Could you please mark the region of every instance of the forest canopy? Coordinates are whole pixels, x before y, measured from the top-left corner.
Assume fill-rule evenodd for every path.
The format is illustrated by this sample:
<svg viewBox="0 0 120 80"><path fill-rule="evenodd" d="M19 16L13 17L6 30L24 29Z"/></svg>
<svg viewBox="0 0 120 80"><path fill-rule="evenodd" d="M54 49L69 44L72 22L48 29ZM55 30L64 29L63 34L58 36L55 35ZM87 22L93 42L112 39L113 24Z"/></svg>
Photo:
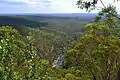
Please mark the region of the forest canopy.
<svg viewBox="0 0 120 80"><path fill-rule="evenodd" d="M50 28L31 28L27 29L29 33L26 35L22 35L19 31L15 29L10 26L4 26L0 27L0 80L119 80L120 72L120 24L118 23L119 19L115 6L111 5L107 6L109 7L104 6L104 3L100 0L103 5L103 7L100 12L99 12L95 18L93 23L90 23L86 24L83 31L79 33L78 32L76 27L76 29L77 33L72 34L70 37L69 33L69 31L64 32L64 29L57 29L49 27ZM83 9L84 8L88 10L93 8L94 10L96 3L97 5L98 0L93 0L86 2L83 0L78 0L77 4L79 8ZM69 27L66 28L70 30L73 32L75 32L68 28L71 28ZM63 30L63 32L61 31L59 30Z"/></svg>

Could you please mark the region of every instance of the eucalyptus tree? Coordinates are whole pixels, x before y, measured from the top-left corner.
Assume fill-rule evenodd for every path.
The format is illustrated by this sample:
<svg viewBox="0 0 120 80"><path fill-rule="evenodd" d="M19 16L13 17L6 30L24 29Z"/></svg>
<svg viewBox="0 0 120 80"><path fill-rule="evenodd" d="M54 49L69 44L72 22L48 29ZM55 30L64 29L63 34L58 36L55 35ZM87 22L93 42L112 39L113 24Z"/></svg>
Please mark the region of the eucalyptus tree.
<svg viewBox="0 0 120 80"><path fill-rule="evenodd" d="M101 10L96 18L94 23L90 24L87 24L85 27L86 30L84 35L80 39L79 41L75 43L72 49L67 51L67 53L65 57L65 62L64 60L63 68L64 68L68 69L73 67L76 71L79 70L81 71L81 75L78 76L82 78L86 77L86 79L84 80L116 80L117 78L117 72L119 71L120 65L120 29L120 24L115 20L117 14L116 10L113 6L109 5L111 6L106 7L106 9ZM87 75L89 76L86 76Z"/></svg>

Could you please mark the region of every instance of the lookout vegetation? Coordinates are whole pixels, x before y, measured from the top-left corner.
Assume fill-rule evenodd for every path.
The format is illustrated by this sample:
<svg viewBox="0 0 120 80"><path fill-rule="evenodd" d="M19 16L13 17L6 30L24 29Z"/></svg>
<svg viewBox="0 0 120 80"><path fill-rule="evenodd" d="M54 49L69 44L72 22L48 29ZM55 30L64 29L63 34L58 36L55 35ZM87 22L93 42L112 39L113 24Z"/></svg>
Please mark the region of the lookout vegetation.
<svg viewBox="0 0 120 80"><path fill-rule="evenodd" d="M71 48L67 49L64 55L64 59L61 66L56 66L56 64L53 64L54 62L44 59L37 54L37 49L35 45L35 34L32 34L32 32L29 32L29 34L25 36L21 35L17 30L9 26L6 26L0 27L0 80L120 80L119 75L120 77L120 24L118 23L119 19L115 6L110 5L106 6L104 4L101 0L100 1L103 5L103 7L94 20L94 23L86 24L84 33L80 38L80 39L75 42L74 43ZM92 0L87 2L82 0L79 0L77 3L78 7L84 9L84 8L89 11L95 9L96 7L95 5L97 4L99 0ZM46 49L42 50L46 52Z"/></svg>

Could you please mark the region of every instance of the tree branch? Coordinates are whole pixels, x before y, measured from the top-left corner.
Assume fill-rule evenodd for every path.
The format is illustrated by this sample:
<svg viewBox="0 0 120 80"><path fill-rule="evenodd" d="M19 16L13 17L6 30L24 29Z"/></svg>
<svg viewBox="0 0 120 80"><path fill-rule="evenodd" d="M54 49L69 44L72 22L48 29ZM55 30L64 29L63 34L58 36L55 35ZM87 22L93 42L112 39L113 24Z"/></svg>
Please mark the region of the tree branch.
<svg viewBox="0 0 120 80"><path fill-rule="evenodd" d="M101 3L104 7L105 9L106 7L103 2L104 1L100 0Z"/></svg>

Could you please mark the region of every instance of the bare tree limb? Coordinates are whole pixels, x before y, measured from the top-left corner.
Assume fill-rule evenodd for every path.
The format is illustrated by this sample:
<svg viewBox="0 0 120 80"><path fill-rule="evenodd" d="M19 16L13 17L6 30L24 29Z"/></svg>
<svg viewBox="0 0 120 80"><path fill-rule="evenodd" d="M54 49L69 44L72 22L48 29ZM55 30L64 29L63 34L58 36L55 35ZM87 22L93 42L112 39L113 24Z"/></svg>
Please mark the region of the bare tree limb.
<svg viewBox="0 0 120 80"><path fill-rule="evenodd" d="M104 8L106 8L106 7L102 0L100 0L100 1Z"/></svg>

